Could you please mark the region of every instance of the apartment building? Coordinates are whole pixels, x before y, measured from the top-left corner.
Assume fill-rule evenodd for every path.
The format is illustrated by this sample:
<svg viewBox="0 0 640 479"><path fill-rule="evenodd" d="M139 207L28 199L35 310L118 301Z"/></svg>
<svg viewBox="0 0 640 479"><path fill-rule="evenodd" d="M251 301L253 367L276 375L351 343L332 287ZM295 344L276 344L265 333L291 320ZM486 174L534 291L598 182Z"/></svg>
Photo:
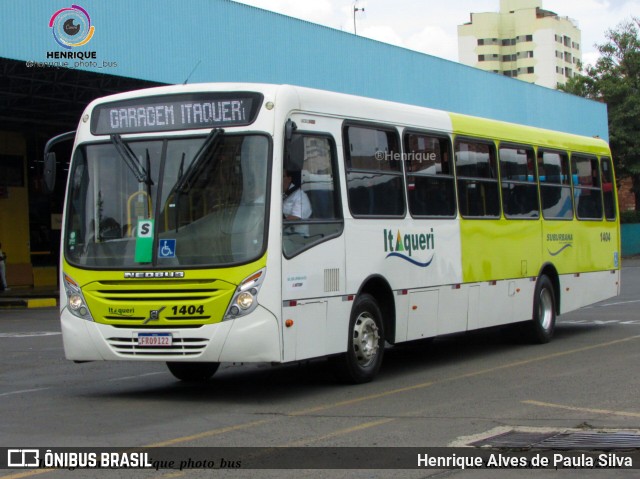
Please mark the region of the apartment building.
<svg viewBox="0 0 640 479"><path fill-rule="evenodd" d="M576 21L542 8L542 0L500 0L500 12L471 13L471 21L458 27L458 39L459 61L464 64L510 77L551 88L556 88L564 83L577 72L582 57L581 34Z"/></svg>

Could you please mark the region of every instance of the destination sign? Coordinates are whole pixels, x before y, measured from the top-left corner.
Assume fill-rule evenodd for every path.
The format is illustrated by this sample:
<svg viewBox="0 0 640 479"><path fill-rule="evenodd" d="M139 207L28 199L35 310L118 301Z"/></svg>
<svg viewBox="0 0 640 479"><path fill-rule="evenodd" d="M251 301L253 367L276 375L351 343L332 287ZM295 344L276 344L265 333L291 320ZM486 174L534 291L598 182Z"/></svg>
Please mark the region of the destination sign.
<svg viewBox="0 0 640 479"><path fill-rule="evenodd" d="M244 92L225 93L217 93L181 94L141 98L98 105L93 111L91 131L95 135L169 131L219 127L225 127L249 125L254 121L262 101L262 95L258 93Z"/></svg>

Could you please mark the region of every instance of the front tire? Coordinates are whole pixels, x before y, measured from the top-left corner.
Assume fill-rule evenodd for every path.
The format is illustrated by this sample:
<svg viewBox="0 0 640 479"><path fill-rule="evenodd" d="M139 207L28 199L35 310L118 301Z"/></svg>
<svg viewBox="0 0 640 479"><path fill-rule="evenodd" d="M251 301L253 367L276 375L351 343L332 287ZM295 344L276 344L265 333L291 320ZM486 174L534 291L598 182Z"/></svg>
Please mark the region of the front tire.
<svg viewBox="0 0 640 479"><path fill-rule="evenodd" d="M356 384L370 382L377 375L383 360L385 339L381 311L376 301L371 295L363 294L357 297L353 306L349 326L349 336L347 352L331 358L334 370L339 379L345 382Z"/></svg>
<svg viewBox="0 0 640 479"><path fill-rule="evenodd" d="M532 320L527 323L526 335L527 339L533 343L541 344L548 343L554 334L556 319L556 308L555 293L553 285L548 276L542 274L539 278L535 288Z"/></svg>
<svg viewBox="0 0 640 479"><path fill-rule="evenodd" d="M166 362L167 366L169 370L177 379L188 382L205 381L211 378L215 373L219 367L220 363L215 362L201 363L179 362Z"/></svg>

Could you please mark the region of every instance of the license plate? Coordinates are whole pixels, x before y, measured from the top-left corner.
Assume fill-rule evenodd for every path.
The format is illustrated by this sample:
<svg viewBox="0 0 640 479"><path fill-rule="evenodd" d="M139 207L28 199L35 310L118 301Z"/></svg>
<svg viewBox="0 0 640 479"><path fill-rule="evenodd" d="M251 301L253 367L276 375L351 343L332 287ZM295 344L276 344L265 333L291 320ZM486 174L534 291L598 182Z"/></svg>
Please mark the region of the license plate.
<svg viewBox="0 0 640 479"><path fill-rule="evenodd" d="M138 347L167 347L172 346L172 333L138 333Z"/></svg>

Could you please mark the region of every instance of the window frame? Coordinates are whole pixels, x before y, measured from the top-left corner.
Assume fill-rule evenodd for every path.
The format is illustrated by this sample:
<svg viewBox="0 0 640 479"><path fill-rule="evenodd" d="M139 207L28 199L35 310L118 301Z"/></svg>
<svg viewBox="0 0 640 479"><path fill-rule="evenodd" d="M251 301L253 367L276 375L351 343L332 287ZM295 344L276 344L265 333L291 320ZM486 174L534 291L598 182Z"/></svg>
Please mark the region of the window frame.
<svg viewBox="0 0 640 479"><path fill-rule="evenodd" d="M404 175L403 155L401 137L397 127L393 125L375 122L345 121L342 126L343 154L344 155L343 162L345 170L345 184L349 211L352 217L358 219L385 218L402 219L406 217L408 209L406 199L406 187ZM368 214L354 213L352 206L349 181L349 177L350 173L365 173L378 174L397 177L401 180L400 195L400 199L402 202L402 210L401 214L394 215L384 214ZM396 154L400 167L398 171L388 170L377 170L362 168L355 168L351 167L351 157L349 137L349 128L359 128L385 132L392 134L395 140L396 151L388 152L394 156L394 162Z"/></svg>
<svg viewBox="0 0 640 479"><path fill-rule="evenodd" d="M537 221L542 217L538 170L536 148L532 145L522 144L507 142L500 142L497 147L498 167L500 174L500 190L502 210L502 214L506 220L532 220ZM524 149L532 152L533 164L533 173L534 177L533 182L516 180L505 179L503 175L501 150L503 147L511 149ZM536 204L538 215L534 217L524 216L518 216L508 215L505 209L505 201L503 193L504 184L513 185L527 186L535 189Z"/></svg>
<svg viewBox="0 0 640 479"><path fill-rule="evenodd" d="M321 224L339 224L340 226L336 232L330 234L324 235L318 239L310 242L290 253L285 252L284 244L281 244L282 252L283 256L287 259L291 259L308 250L316 246L325 242L341 236L344 232L344 217L341 194L341 173L339 167L339 162L337 144L334 135L325 131L300 130L296 129L293 134L302 136L320 138L328 140L331 159L331 164L333 171L333 198L334 213L338 216L334 219L312 218L293 220L282 219L282 230L289 226L307 226ZM285 156L287 153L287 147L288 141L285 140L283 151L282 163L283 171L285 167ZM284 240L285 236L283 232L282 239ZM282 210L279 215L282 217Z"/></svg>
<svg viewBox="0 0 640 479"><path fill-rule="evenodd" d="M458 207L457 192L453 146L451 135L441 132L437 132L426 130L407 128L402 133L402 140L404 164L405 188L407 196L406 203L409 214L412 218L447 219L453 219L457 217L458 213ZM453 195L453 215L425 215L415 214L412 212L411 203L409 196L409 176L417 177L445 179L450 181ZM411 151L408 145L409 135L418 135L437 139L440 141L446 141L448 148L450 173L446 174L432 174L417 172L418 173L409 172L406 165L410 158Z"/></svg>
<svg viewBox="0 0 640 479"><path fill-rule="evenodd" d="M618 212L616 194L617 189L614 166L613 165L613 159L609 156L599 156L600 166L600 175L603 203L603 214L605 221L614 222L618 219ZM610 169L611 181L611 194L613 210L613 216L611 217L607 215L606 194L604 186L604 171L603 166L604 162L608 163Z"/></svg>
<svg viewBox="0 0 640 479"><path fill-rule="evenodd" d="M570 157L569 152L565 150L543 147L538 147L536 154L536 166L538 177L541 217L546 221L572 221L577 218L575 210L575 201L573 191L573 186ZM571 217L547 217L544 212L545 210L543 202L543 186L547 187L549 186L559 188L559 189L568 188L570 193L571 207ZM540 162L544 158L540 156L546 152L558 154L562 156L566 159L568 172L567 170L568 182L566 183L552 183L545 181L544 183L541 179L542 175L540 173Z"/></svg>
<svg viewBox="0 0 640 479"><path fill-rule="evenodd" d="M464 135L459 135L454 137L453 142L453 161L456 183L456 191L458 210L461 218L475 220L497 220L502 218L502 209L501 188L499 174L499 162L496 141L491 139ZM473 216L463 214L461 206L462 202L460 191L460 183L463 181L473 181L482 183L495 184L498 202L497 209L497 215L491 215ZM458 142L464 142L488 145L493 151L493 156L495 163L494 167L495 169L494 176L490 178L484 177L477 177L464 175L460 175L458 171L458 163L457 152Z"/></svg>
<svg viewBox="0 0 640 479"><path fill-rule="evenodd" d="M599 159L596 155L587 153L575 152L571 152L570 159L570 164L574 202L574 206L576 218L580 221L602 221L604 218L604 203L602 195L602 187L601 168ZM575 183L578 179L577 172L574 172L574 158L576 157L581 158L596 162L596 169L591 168L591 172L597 172L598 176L598 182L599 186L583 186ZM579 213L580 198L583 191L597 192L597 194L593 196L600 200L600 217L582 217Z"/></svg>

